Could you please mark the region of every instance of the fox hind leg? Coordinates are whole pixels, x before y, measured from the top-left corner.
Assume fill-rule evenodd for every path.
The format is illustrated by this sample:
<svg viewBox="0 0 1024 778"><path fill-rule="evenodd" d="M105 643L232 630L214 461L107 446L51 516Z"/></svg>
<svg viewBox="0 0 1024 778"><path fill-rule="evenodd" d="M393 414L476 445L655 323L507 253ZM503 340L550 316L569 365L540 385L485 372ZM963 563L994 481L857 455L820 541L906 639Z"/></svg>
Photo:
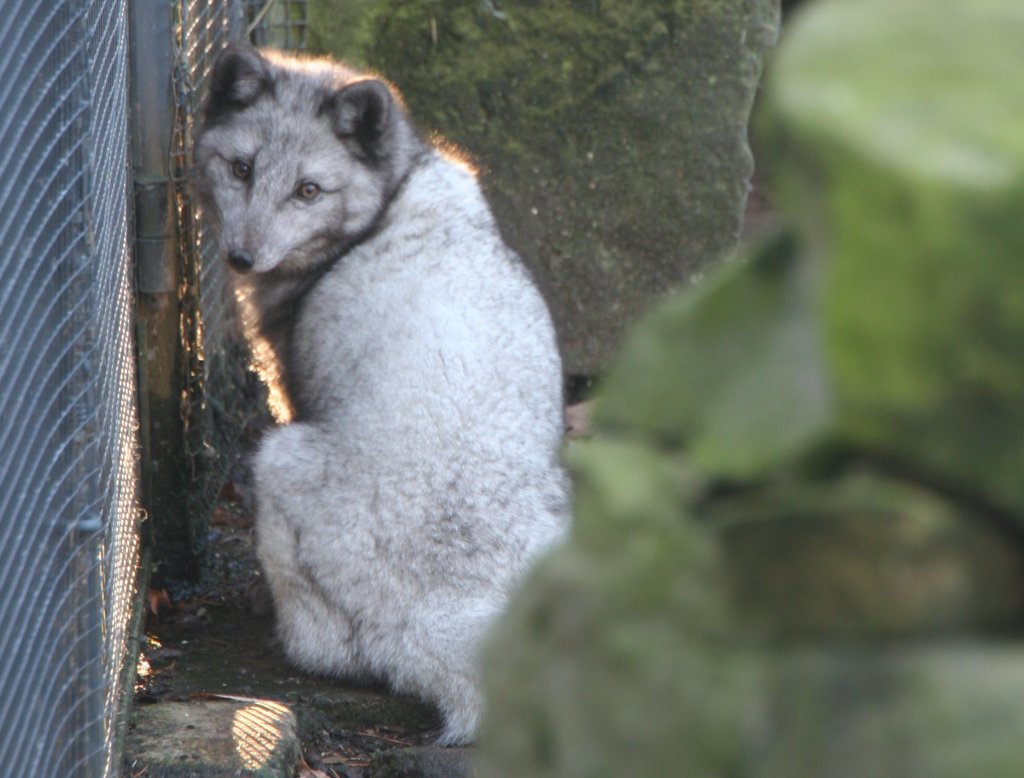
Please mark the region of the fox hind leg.
<svg viewBox="0 0 1024 778"><path fill-rule="evenodd" d="M254 463L257 503L256 532L258 556L274 600L278 634L290 659L307 670L359 677L366 676L365 666L359 659L351 621L303 560L301 544L305 520L323 508L317 504L322 486L324 463L311 430L298 423L269 432Z"/></svg>

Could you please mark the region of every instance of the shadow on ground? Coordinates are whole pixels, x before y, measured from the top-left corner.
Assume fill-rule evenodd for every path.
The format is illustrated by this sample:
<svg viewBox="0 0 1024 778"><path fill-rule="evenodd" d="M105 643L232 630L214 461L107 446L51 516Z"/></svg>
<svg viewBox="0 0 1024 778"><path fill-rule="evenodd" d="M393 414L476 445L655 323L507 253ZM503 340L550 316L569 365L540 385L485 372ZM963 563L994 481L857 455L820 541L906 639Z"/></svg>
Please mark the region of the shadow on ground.
<svg viewBox="0 0 1024 778"><path fill-rule="evenodd" d="M198 721L195 706L202 701L226 701L235 705L261 700L283 703L292 713L301 751L295 774L302 778L379 778L394 776L472 776L471 749L438 748L430 744L442 725L434 709L413 698L390 695L385 688L350 685L338 680L304 674L288 664L273 634L273 617L254 554L251 512L239 490L229 481L211 520L209 559L204 582L193 595L173 604L163 591L150 592L135 697L135 722L128 735L124 776L209 775L217 768L199 765L202 743L178 747L182 753L168 761L181 760L179 767L156 766L156 757L142 758L142 739L170 739L178 735L140 732L167 717L152 713L191 702L189 722ZM231 768L224 775L292 775L291 765L274 773ZM187 723L193 739L219 734L197 731L217 724Z"/></svg>

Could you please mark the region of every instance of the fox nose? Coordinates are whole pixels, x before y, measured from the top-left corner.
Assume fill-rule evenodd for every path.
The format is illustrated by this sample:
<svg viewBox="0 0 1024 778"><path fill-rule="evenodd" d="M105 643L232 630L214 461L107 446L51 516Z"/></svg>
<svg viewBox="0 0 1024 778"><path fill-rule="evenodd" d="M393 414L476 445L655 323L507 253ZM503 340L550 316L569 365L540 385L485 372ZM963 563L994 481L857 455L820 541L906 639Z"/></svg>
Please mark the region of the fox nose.
<svg viewBox="0 0 1024 778"><path fill-rule="evenodd" d="M231 250L228 255L228 262L233 269L241 273L249 272L254 266L255 262L253 257L249 252L242 250Z"/></svg>

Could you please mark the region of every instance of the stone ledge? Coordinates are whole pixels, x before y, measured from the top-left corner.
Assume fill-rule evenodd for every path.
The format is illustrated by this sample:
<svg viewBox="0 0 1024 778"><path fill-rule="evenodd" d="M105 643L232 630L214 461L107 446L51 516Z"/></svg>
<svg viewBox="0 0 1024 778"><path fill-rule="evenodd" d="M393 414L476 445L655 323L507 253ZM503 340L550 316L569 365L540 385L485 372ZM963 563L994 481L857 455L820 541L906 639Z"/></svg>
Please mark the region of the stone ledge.
<svg viewBox="0 0 1024 778"><path fill-rule="evenodd" d="M185 702L163 702L153 705L138 706L135 711L134 724L126 739L125 760L128 775L138 775L143 770L146 778L235 776L247 778L292 778L301 753L295 717L289 707L279 702L243 697L219 697Z"/></svg>

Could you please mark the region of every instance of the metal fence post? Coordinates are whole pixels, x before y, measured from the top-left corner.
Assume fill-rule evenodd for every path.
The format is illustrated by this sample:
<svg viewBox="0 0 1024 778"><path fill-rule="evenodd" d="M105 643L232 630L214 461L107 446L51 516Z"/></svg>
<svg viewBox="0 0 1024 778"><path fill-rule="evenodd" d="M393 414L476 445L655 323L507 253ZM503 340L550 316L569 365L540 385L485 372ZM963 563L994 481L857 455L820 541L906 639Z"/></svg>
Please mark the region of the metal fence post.
<svg viewBox="0 0 1024 778"><path fill-rule="evenodd" d="M185 349L181 336L182 275L178 260L174 193L170 181L169 158L174 111L173 74L175 65L171 5L167 0L138 0L130 4L130 95L135 212L138 309L137 335L139 364L141 444L141 501L149 519L144 527L144 540L154 548L154 567L163 567L177 580L192 580L199 574L198 558L203 539L196 534L187 508L188 470L184 455L183 408Z"/></svg>

